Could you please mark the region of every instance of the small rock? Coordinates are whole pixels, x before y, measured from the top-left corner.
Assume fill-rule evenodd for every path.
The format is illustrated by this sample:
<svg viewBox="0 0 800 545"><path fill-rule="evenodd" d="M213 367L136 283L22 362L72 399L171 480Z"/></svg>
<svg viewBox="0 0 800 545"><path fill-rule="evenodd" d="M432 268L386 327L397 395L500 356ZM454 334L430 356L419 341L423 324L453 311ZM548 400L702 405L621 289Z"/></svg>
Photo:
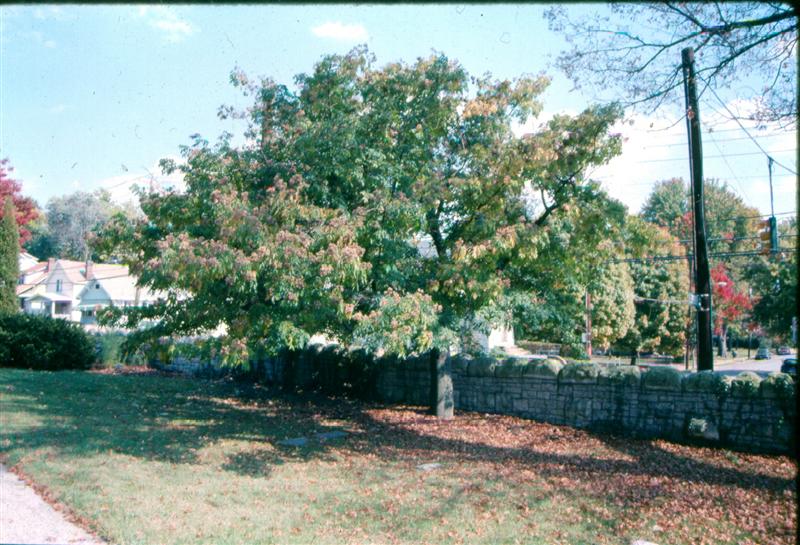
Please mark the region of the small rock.
<svg viewBox="0 0 800 545"><path fill-rule="evenodd" d="M332 431L326 432L317 433L316 436L320 441L323 441L342 438L347 437L348 433L343 431Z"/></svg>
<svg viewBox="0 0 800 545"><path fill-rule="evenodd" d="M423 471L427 472L432 471L441 467L441 463L425 463L427 464L422 464L417 466L417 469Z"/></svg>
<svg viewBox="0 0 800 545"><path fill-rule="evenodd" d="M309 439L305 437L299 437L295 438L286 439L279 441L278 440L278 444L284 446L289 446L298 447L307 445Z"/></svg>
<svg viewBox="0 0 800 545"><path fill-rule="evenodd" d="M631 541L631 545L657 545L657 544L644 540L636 540L632 542Z"/></svg>

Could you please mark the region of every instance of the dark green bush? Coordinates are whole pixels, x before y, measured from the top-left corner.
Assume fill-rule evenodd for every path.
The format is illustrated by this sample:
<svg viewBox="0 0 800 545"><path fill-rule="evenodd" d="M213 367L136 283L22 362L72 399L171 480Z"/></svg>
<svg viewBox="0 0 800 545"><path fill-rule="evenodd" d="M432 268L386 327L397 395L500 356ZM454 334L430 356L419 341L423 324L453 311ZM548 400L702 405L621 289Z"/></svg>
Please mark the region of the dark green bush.
<svg viewBox="0 0 800 545"><path fill-rule="evenodd" d="M768 377L763 380L760 385L760 390L763 397L773 397L787 399L792 397L795 393L795 384L793 379L790 375L783 373L771 373Z"/></svg>
<svg viewBox="0 0 800 545"><path fill-rule="evenodd" d="M95 345L79 325L64 320L19 313L0 315L0 366L46 370L86 369L92 366L96 357Z"/></svg>
<svg viewBox="0 0 800 545"><path fill-rule="evenodd" d="M761 381L761 378L756 373L750 372L742 372L734 378L731 384L731 393L735 395L746 397L754 397L758 394Z"/></svg>
<svg viewBox="0 0 800 545"><path fill-rule="evenodd" d="M97 353L97 361L106 367L110 367L124 362L123 347L127 336L122 333L114 332L107 332L94 335L94 339Z"/></svg>
<svg viewBox="0 0 800 545"><path fill-rule="evenodd" d="M687 392L702 392L720 395L726 394L730 389L730 384L726 377L718 373L711 371L702 371L686 375L683 379L683 389Z"/></svg>

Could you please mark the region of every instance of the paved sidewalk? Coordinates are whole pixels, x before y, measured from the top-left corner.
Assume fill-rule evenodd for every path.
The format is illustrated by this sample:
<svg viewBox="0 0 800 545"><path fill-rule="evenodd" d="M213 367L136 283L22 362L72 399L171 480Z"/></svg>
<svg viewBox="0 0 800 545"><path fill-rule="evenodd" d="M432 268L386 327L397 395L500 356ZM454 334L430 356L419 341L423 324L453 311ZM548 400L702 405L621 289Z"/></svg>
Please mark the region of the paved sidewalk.
<svg viewBox="0 0 800 545"><path fill-rule="evenodd" d="M0 544L104 545L104 543L91 536L87 532L73 524L36 494L33 489L0 464Z"/></svg>

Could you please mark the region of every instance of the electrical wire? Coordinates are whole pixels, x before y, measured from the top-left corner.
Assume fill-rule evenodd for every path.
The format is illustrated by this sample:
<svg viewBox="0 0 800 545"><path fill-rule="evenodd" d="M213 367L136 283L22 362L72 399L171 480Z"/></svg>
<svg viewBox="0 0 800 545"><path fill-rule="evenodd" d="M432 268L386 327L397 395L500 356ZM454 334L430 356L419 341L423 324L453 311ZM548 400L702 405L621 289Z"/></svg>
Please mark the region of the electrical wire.
<svg viewBox="0 0 800 545"><path fill-rule="evenodd" d="M733 114L725 103L718 95L714 89L700 76L697 76L705 82L708 89L710 90L717 100L736 122L742 130L758 148L764 155L770 158L771 156L767 151L763 149L759 143L753 138L741 123L737 117ZM797 172L772 158L774 163L797 176Z"/></svg>

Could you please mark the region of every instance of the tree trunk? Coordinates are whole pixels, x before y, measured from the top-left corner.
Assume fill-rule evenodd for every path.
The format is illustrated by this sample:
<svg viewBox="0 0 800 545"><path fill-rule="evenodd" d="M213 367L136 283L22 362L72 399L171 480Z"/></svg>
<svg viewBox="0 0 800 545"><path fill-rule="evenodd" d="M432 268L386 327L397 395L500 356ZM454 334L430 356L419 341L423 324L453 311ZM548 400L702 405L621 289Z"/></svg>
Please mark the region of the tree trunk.
<svg viewBox="0 0 800 545"><path fill-rule="evenodd" d="M638 357L638 350L633 352L631 357L631 361L630 365L637 365Z"/></svg>
<svg viewBox="0 0 800 545"><path fill-rule="evenodd" d="M727 326L723 326L720 333L719 340L719 346L718 355L721 357L725 357L727 353Z"/></svg>
<svg viewBox="0 0 800 545"><path fill-rule="evenodd" d="M431 386L430 394L431 414L436 415L440 419L448 420L453 418L454 404L453 387L449 354L447 350L441 351L436 349L431 351L430 356Z"/></svg>

